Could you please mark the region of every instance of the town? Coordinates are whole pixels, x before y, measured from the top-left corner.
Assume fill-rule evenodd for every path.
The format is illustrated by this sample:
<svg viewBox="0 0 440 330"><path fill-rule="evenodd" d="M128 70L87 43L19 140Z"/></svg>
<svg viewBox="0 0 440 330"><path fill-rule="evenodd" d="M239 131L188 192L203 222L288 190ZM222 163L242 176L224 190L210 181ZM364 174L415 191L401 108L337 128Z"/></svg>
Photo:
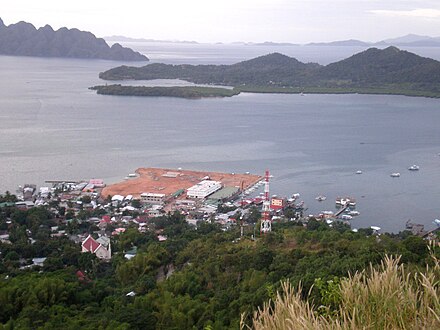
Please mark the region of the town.
<svg viewBox="0 0 440 330"><path fill-rule="evenodd" d="M256 226L261 217L264 201L270 201L270 215L271 221L286 219L293 221L305 220L303 213L305 209L304 202L297 202L298 193L289 198L280 198L274 195L269 198L262 192L258 193L268 182L261 176L248 173L241 174L231 173L205 172L151 168L142 168L127 176L125 181L107 186L102 179L91 179L87 181L71 181L49 180L45 182L50 186L38 187L33 184L26 184L17 190L16 201L8 198L10 192L6 193L4 202L0 203L0 208L13 207L24 211L42 206L47 208L55 216L49 229L51 238L65 236L82 246L82 252L91 252L101 259L111 260L111 238L123 233L129 228L136 228L140 233L153 232L160 243L168 238L162 234L163 230L156 225L154 220L176 212L183 216L186 222L196 228L198 224L205 222L217 224L224 232L236 226L241 226L241 236L248 232L253 238L262 230ZM10 243L8 229L4 227L0 234L1 243ZM34 258L35 263L24 267L41 265L46 258ZM32 232L28 231L29 241L35 241ZM10 225L12 220L8 220L5 224Z"/></svg>
<svg viewBox="0 0 440 330"><path fill-rule="evenodd" d="M129 174L123 182L107 185L100 179L91 179L87 181L71 181L49 180L45 183L52 185L38 188L34 184L26 184L17 191L16 201L6 201L0 204L0 208L13 207L24 210L45 205L55 217L49 229L51 238L66 236L76 243L81 244L82 252L89 252L104 260L111 260L111 238L122 234L129 228L134 228L140 233L154 233L159 243L168 239L163 233L163 226L157 225L158 221L164 216L176 213L183 217L187 223L195 228L202 223L217 224L224 232L235 227L240 227L240 238L246 234L253 239L271 230L272 222L294 222L306 225L311 218L325 223L330 226L337 224L350 225L349 220L360 213L355 210L356 203L355 198L336 198L337 211L324 211L317 215L305 215L307 208L304 201L299 201L300 194L296 193L289 197L279 197L275 195L269 196L269 172L264 176L254 175L247 172L243 174L193 171L178 169L140 168L134 173ZM429 238L434 232L425 232L422 226L408 222L405 228L422 237ZM2 243L10 243L8 227L0 231L0 239ZM46 258L34 258L34 264L23 265L24 268L42 264ZM371 227L372 233L379 233L380 227ZM28 234L30 242L35 241L30 230ZM316 201L323 201L325 196L317 196ZM129 253L124 253L127 258L134 257ZM12 224L9 219L6 224Z"/></svg>

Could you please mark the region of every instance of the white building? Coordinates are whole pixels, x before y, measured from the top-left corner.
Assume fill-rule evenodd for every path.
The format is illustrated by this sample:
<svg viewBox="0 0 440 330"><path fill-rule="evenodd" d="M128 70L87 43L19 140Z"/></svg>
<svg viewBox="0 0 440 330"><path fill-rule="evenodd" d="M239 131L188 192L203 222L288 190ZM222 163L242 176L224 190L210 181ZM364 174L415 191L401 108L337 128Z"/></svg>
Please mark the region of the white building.
<svg viewBox="0 0 440 330"><path fill-rule="evenodd" d="M208 180L203 180L197 184L187 189L187 196L190 198L196 198L201 199L205 198L216 191L222 188L222 186L221 182Z"/></svg>
<svg viewBox="0 0 440 330"><path fill-rule="evenodd" d="M141 196L141 200L143 203L156 204L163 204L166 196L165 194L155 193L142 193Z"/></svg>

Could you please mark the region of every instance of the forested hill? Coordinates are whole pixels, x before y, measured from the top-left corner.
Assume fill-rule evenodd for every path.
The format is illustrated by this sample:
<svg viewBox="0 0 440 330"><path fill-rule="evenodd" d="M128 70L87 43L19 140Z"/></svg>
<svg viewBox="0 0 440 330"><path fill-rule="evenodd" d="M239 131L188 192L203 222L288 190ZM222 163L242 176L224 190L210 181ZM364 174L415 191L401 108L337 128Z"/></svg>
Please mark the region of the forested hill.
<svg viewBox="0 0 440 330"><path fill-rule="evenodd" d="M371 48L365 51L338 62L330 64L320 69L316 79L323 80L344 80L359 84L402 83L425 83L429 84L433 83L438 84L440 81L440 62L429 58L422 57L410 52L400 50L395 47L390 47L383 49Z"/></svg>
<svg viewBox="0 0 440 330"><path fill-rule="evenodd" d="M73 29L61 28L55 32L49 25L36 29L32 24L24 22L20 22L6 26L0 18L0 55L26 56L49 57L59 57L97 59L117 60L124 61L148 61L147 57L129 48L122 47L120 44L115 44L110 47L103 38L97 38L92 33Z"/></svg>
<svg viewBox="0 0 440 330"><path fill-rule="evenodd" d="M132 79L139 80L162 79L181 79L197 83L227 85L235 86L248 84L246 85L262 86L274 84L281 85L289 85L301 83L304 79L306 75L320 67L319 65L314 63L306 64L288 56L277 53L273 53L246 61L241 62L231 65L172 65L156 63L140 67L121 66L104 72L99 75L101 79L110 80L117 80Z"/></svg>
<svg viewBox="0 0 440 330"><path fill-rule="evenodd" d="M230 85L243 89L256 87L274 90L276 88L328 88L332 89L373 88L380 89L384 92L396 93L408 91L430 92L436 95L440 94L440 62L429 58L425 58L409 52L400 50L394 46L383 49L372 48L354 55L349 58L324 66L314 63L303 63L293 58L277 53L270 54L231 65L176 65L152 64L141 67L133 67L123 66L111 69L100 74L100 78L107 80L119 80L130 79L139 80L162 79L182 79L196 83Z"/></svg>

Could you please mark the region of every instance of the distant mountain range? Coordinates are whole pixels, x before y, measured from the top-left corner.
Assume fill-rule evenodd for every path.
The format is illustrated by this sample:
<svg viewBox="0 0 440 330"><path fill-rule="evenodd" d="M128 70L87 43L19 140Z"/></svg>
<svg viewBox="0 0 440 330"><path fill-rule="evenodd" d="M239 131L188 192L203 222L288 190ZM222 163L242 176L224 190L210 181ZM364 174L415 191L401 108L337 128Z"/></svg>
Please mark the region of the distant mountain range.
<svg viewBox="0 0 440 330"><path fill-rule="evenodd" d="M320 42L308 43L303 46L345 46L358 47L391 46L421 47L440 47L440 37L433 37L410 34L403 36L397 38L387 39L377 42L367 42L359 40L353 39L336 41L328 42ZM297 46L300 44L290 43L263 42L265 43L242 43L248 45L261 45L284 46Z"/></svg>
<svg viewBox="0 0 440 330"><path fill-rule="evenodd" d="M325 43L310 43L305 45L320 46L364 46L368 47L375 46L395 46L418 47L440 47L440 37L434 37L424 36L412 34L409 34L404 36L396 38L388 39L373 43L352 39L348 40L336 41Z"/></svg>
<svg viewBox="0 0 440 330"><path fill-rule="evenodd" d="M96 38L92 33L81 31L77 29L68 29L64 27L55 31L49 25L36 29L32 24L24 22L20 22L6 26L0 18L0 55L26 56L49 57L58 57L113 60L126 61L148 61L147 57L126 47L123 47L119 44L114 44L110 47L103 38Z"/></svg>
<svg viewBox="0 0 440 330"><path fill-rule="evenodd" d="M440 62L427 58L391 46L384 49L372 48L366 50L341 61L324 66L314 63L302 63L296 59L278 53L274 53L231 65L171 65L156 63L140 67L121 66L101 73L100 78L107 80L122 80L180 79L200 84L228 85L244 90L287 92L289 88L323 90L329 92L360 91L373 90L383 93L434 96L440 96Z"/></svg>
<svg viewBox="0 0 440 330"><path fill-rule="evenodd" d="M413 34L409 34L404 36L395 38L387 39L377 42L369 42L353 39L328 42L316 42L304 44L304 46L336 46L367 47L382 46L380 47L393 46L420 47L440 47L440 37L432 37ZM198 42L194 41L162 40L138 38L131 38L123 36L110 36L108 37L104 37L105 40L112 42L147 42L170 43L199 44ZM253 46L299 46L302 44L285 42L273 42L269 41L263 42L245 42L237 41L230 44ZM223 43L219 42L215 44L225 44Z"/></svg>
<svg viewBox="0 0 440 330"><path fill-rule="evenodd" d="M102 38L106 40L106 41L115 42L147 42L168 43L173 43L194 44L198 44L198 42L194 41L188 41L182 40L184 41L174 40L162 40L152 39L138 38L134 38L123 36L117 35L115 36L107 36Z"/></svg>

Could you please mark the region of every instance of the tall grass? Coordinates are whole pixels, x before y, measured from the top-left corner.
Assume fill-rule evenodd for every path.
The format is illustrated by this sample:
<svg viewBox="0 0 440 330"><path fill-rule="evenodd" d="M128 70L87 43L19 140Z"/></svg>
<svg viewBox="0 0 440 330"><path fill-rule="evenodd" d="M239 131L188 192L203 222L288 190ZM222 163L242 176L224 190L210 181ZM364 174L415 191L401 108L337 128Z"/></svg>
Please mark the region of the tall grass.
<svg viewBox="0 0 440 330"><path fill-rule="evenodd" d="M282 284L283 292L278 292L275 300L267 303L255 312L250 327L242 322L242 328L259 330L268 329L338 329L349 329L353 330L364 329L440 329L440 294L439 290L440 268L438 260L434 259L434 266L421 272L410 273L403 265L399 265L399 257L395 258L386 256L378 268L371 266L366 270L356 273L341 281L339 288L341 293L341 300L339 309L334 313L330 313L326 316L320 315L316 312L310 302L301 298L301 290L294 291L288 282Z"/></svg>

